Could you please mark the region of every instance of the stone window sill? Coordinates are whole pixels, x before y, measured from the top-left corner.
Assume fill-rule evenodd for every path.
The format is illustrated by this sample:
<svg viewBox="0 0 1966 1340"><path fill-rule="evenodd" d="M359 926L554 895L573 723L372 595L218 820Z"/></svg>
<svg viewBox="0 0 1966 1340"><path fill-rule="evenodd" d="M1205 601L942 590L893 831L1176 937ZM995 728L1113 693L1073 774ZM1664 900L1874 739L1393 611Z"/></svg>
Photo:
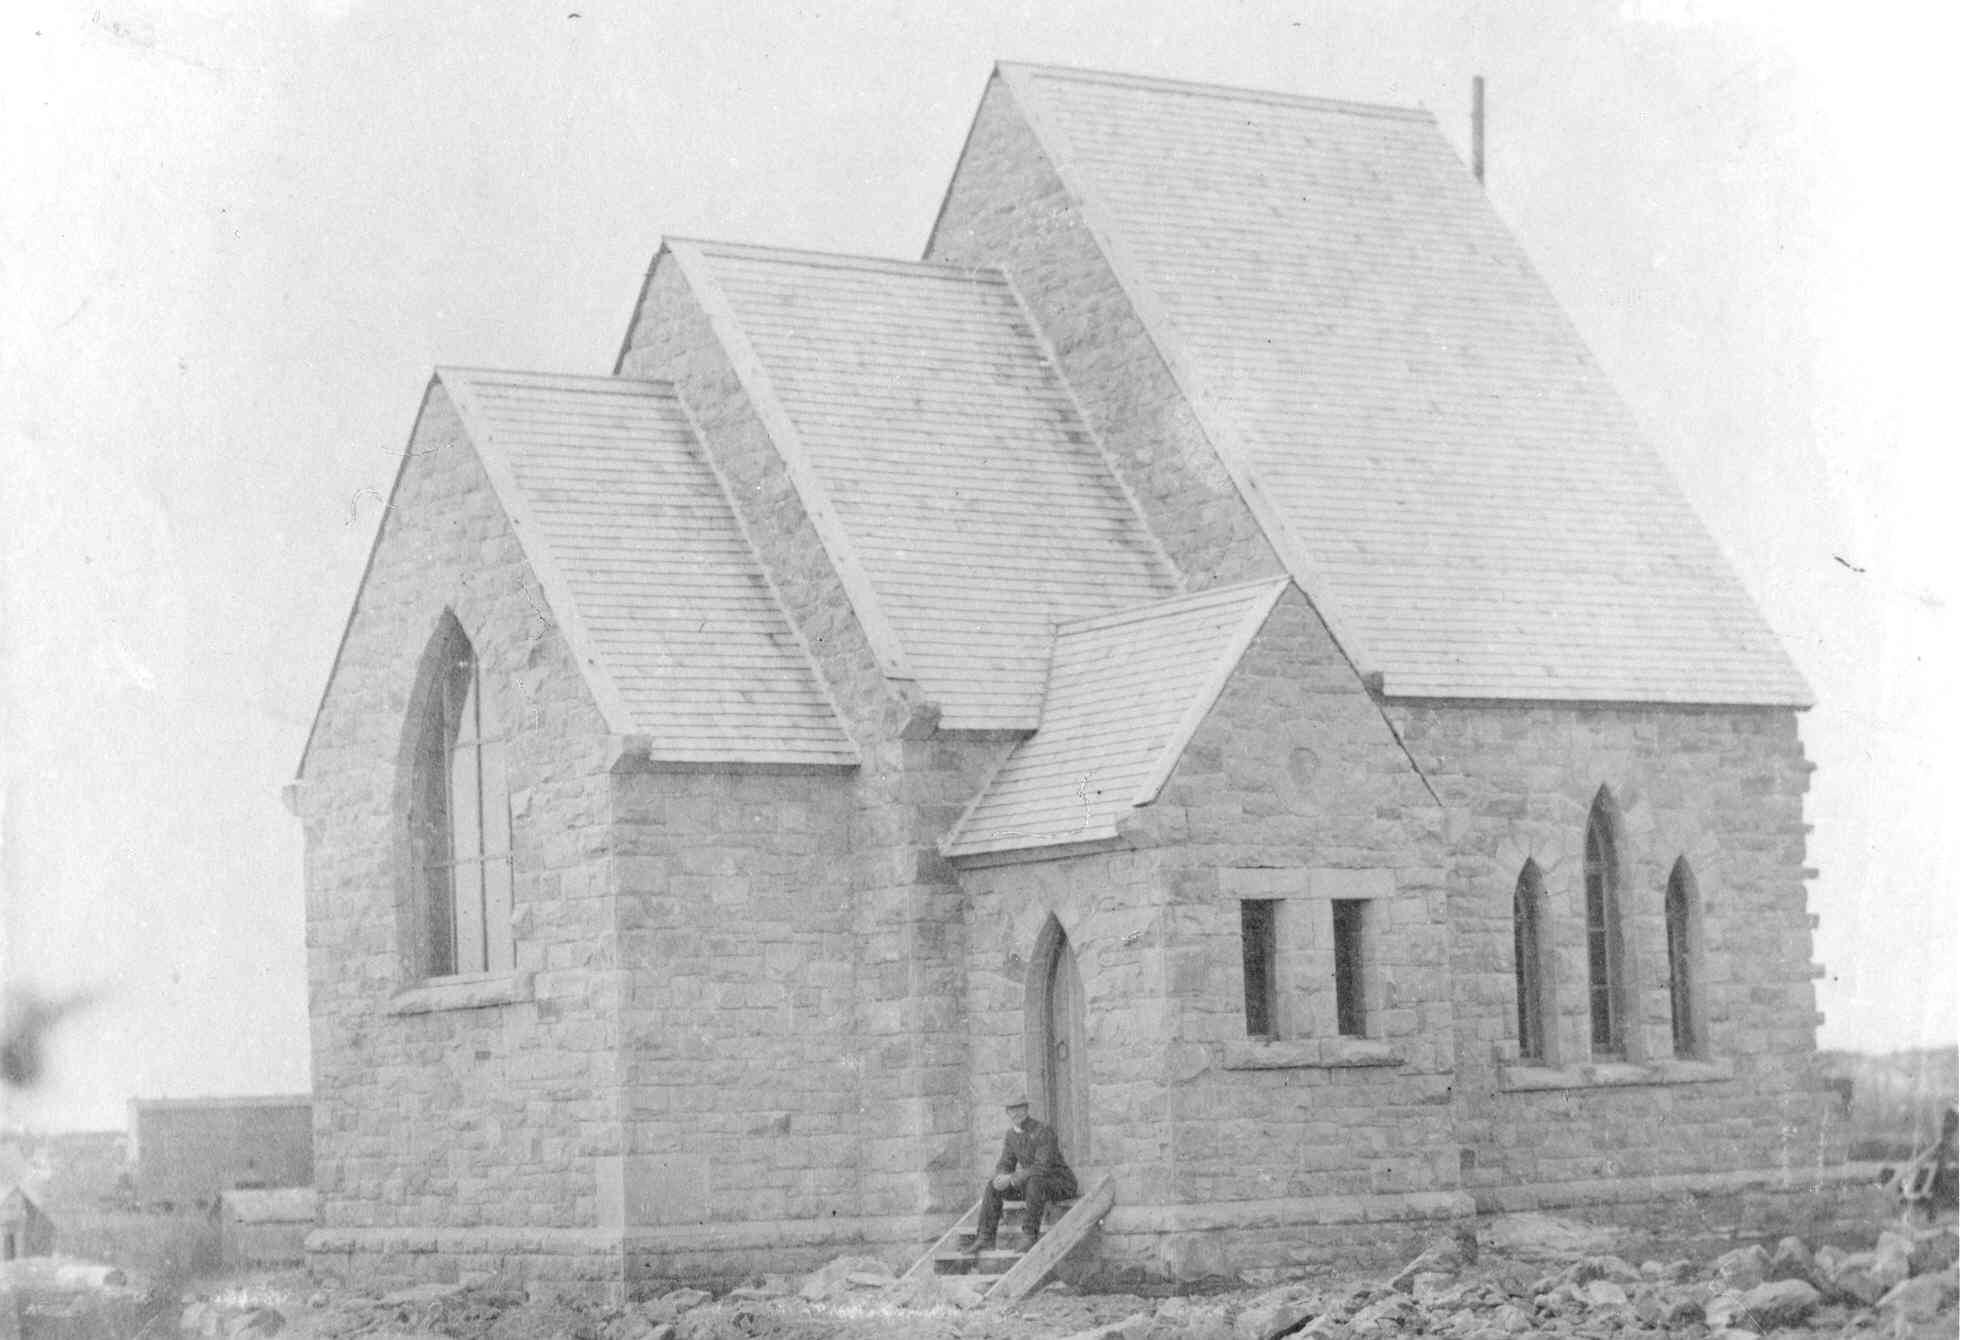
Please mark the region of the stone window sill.
<svg viewBox="0 0 1966 1340"><path fill-rule="evenodd" d="M1503 1092L1590 1089L1720 1082L1734 1078L1734 1064L1729 1060L1703 1061L1677 1059L1648 1064L1610 1062L1561 1067L1516 1064L1501 1066L1501 1088Z"/></svg>
<svg viewBox="0 0 1966 1340"><path fill-rule="evenodd" d="M398 991L387 1003L384 1011L393 1015L410 1015L499 1006L533 1000L533 974L528 971L463 975L423 981Z"/></svg>
<svg viewBox="0 0 1966 1340"><path fill-rule="evenodd" d="M1221 1068L1228 1070L1266 1070L1270 1069L1388 1067L1402 1065L1402 1060L1390 1044L1361 1038L1344 1037L1268 1041L1256 1040L1232 1042L1226 1046Z"/></svg>

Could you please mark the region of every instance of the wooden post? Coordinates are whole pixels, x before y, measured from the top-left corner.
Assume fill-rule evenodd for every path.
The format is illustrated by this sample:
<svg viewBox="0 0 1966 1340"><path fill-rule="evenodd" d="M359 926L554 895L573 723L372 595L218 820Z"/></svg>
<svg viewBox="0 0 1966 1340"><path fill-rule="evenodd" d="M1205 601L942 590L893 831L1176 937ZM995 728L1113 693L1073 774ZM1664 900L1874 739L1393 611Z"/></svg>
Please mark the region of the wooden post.
<svg viewBox="0 0 1966 1340"><path fill-rule="evenodd" d="M1485 182L1485 79L1478 75L1473 78L1472 99L1472 163L1474 176L1478 183Z"/></svg>

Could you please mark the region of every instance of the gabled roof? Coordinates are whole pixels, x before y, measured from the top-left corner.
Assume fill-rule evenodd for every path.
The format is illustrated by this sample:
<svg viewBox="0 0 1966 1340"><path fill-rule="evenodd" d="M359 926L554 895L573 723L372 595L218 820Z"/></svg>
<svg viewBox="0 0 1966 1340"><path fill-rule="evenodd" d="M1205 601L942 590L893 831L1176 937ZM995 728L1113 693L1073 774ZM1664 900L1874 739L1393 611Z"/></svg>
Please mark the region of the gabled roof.
<svg viewBox="0 0 1966 1340"><path fill-rule="evenodd" d="M1578 335L1428 113L1025 65L998 67L1252 509L1361 672L1382 674L1387 695L1807 705L1808 689Z"/></svg>
<svg viewBox="0 0 1966 1340"><path fill-rule="evenodd" d="M446 368L436 375L457 409L612 730L650 739L649 757L663 761L850 764L858 757L799 638L765 575L679 401L666 384L633 380Z"/></svg>
<svg viewBox="0 0 1966 1340"><path fill-rule="evenodd" d="M1057 635L1046 689L1042 725L1033 736L1019 743L941 847L946 856L962 857L1115 838L1122 815L1153 800L1289 581L1271 579L1216 589L1066 626Z"/></svg>
<svg viewBox="0 0 1966 1340"><path fill-rule="evenodd" d="M703 306L837 562L861 618L892 673L914 677L949 730L1030 730L1037 722L1052 631L1058 624L1160 598L1177 590L1173 572L1082 423L1069 392L1014 291L1000 272L673 240L667 244Z"/></svg>

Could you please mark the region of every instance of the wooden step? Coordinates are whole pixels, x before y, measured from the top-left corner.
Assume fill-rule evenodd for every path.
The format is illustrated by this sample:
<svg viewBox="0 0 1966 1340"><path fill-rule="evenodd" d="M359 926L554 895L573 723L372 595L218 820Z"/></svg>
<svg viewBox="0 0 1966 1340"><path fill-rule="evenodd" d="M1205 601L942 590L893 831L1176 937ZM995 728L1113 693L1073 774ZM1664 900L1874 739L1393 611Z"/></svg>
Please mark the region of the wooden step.
<svg viewBox="0 0 1966 1340"><path fill-rule="evenodd" d="M1023 1256L1022 1252L1006 1249L991 1249L979 1253L957 1252L937 1253L933 1259L934 1274L963 1275L968 1274L994 1276L1007 1273Z"/></svg>
<svg viewBox="0 0 1966 1340"><path fill-rule="evenodd" d="M1093 1198L1104 1201L1090 1215L1078 1213L1084 1196L1047 1203L1044 1221L1048 1231L1028 1253L1002 1247L976 1254L961 1250L974 1244L982 1200L974 1202L905 1273L903 1279L914 1279L930 1274L968 1274L1006 1276L1015 1272L1027 1256L1048 1258L1036 1277L1040 1281L1108 1210L1113 1196L1110 1177L1092 1192ZM1000 1231L1010 1240L1021 1240L1025 1201L1004 1200ZM1061 1232L1070 1240L1057 1244L1053 1239ZM1017 1297L1035 1287L1035 1283L1024 1287ZM992 1296L1000 1286L992 1285Z"/></svg>
<svg viewBox="0 0 1966 1340"><path fill-rule="evenodd" d="M987 1302L1001 1303L1018 1301L1036 1289L1059 1263L1094 1229L1112 1207L1116 1197L1113 1179L1107 1176L1089 1193L1081 1196L1061 1218L1055 1228L1047 1233L989 1288L984 1297Z"/></svg>

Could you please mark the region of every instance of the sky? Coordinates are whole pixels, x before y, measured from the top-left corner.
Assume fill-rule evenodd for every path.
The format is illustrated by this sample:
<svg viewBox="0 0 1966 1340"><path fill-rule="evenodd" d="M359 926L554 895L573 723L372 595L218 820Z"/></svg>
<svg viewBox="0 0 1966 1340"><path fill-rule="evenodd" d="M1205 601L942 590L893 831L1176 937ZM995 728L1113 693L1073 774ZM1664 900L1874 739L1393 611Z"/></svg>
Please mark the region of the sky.
<svg viewBox="0 0 1966 1340"><path fill-rule="evenodd" d="M993 59L1034 60L1425 107L1465 152L1471 76L1488 79L1487 190L1715 534L1817 694L1803 737L1818 767L1809 801L1823 1046L1881 1050L1957 1040L1958 787L1949 767L1966 745L1950 386L1958 379L1938 317L1958 294L1957 216L1941 173L1958 34L1917 9L1642 0L1583 3L980 2L798 5L749 0L229 4L108 0L11 13L0 22L0 970L7 986L91 996L55 1039L46 1085L0 1096L0 1120L50 1129L123 1126L130 1098L303 1091L309 1084L300 831L282 805L425 381L438 363L604 373L663 234L918 257Z"/></svg>

